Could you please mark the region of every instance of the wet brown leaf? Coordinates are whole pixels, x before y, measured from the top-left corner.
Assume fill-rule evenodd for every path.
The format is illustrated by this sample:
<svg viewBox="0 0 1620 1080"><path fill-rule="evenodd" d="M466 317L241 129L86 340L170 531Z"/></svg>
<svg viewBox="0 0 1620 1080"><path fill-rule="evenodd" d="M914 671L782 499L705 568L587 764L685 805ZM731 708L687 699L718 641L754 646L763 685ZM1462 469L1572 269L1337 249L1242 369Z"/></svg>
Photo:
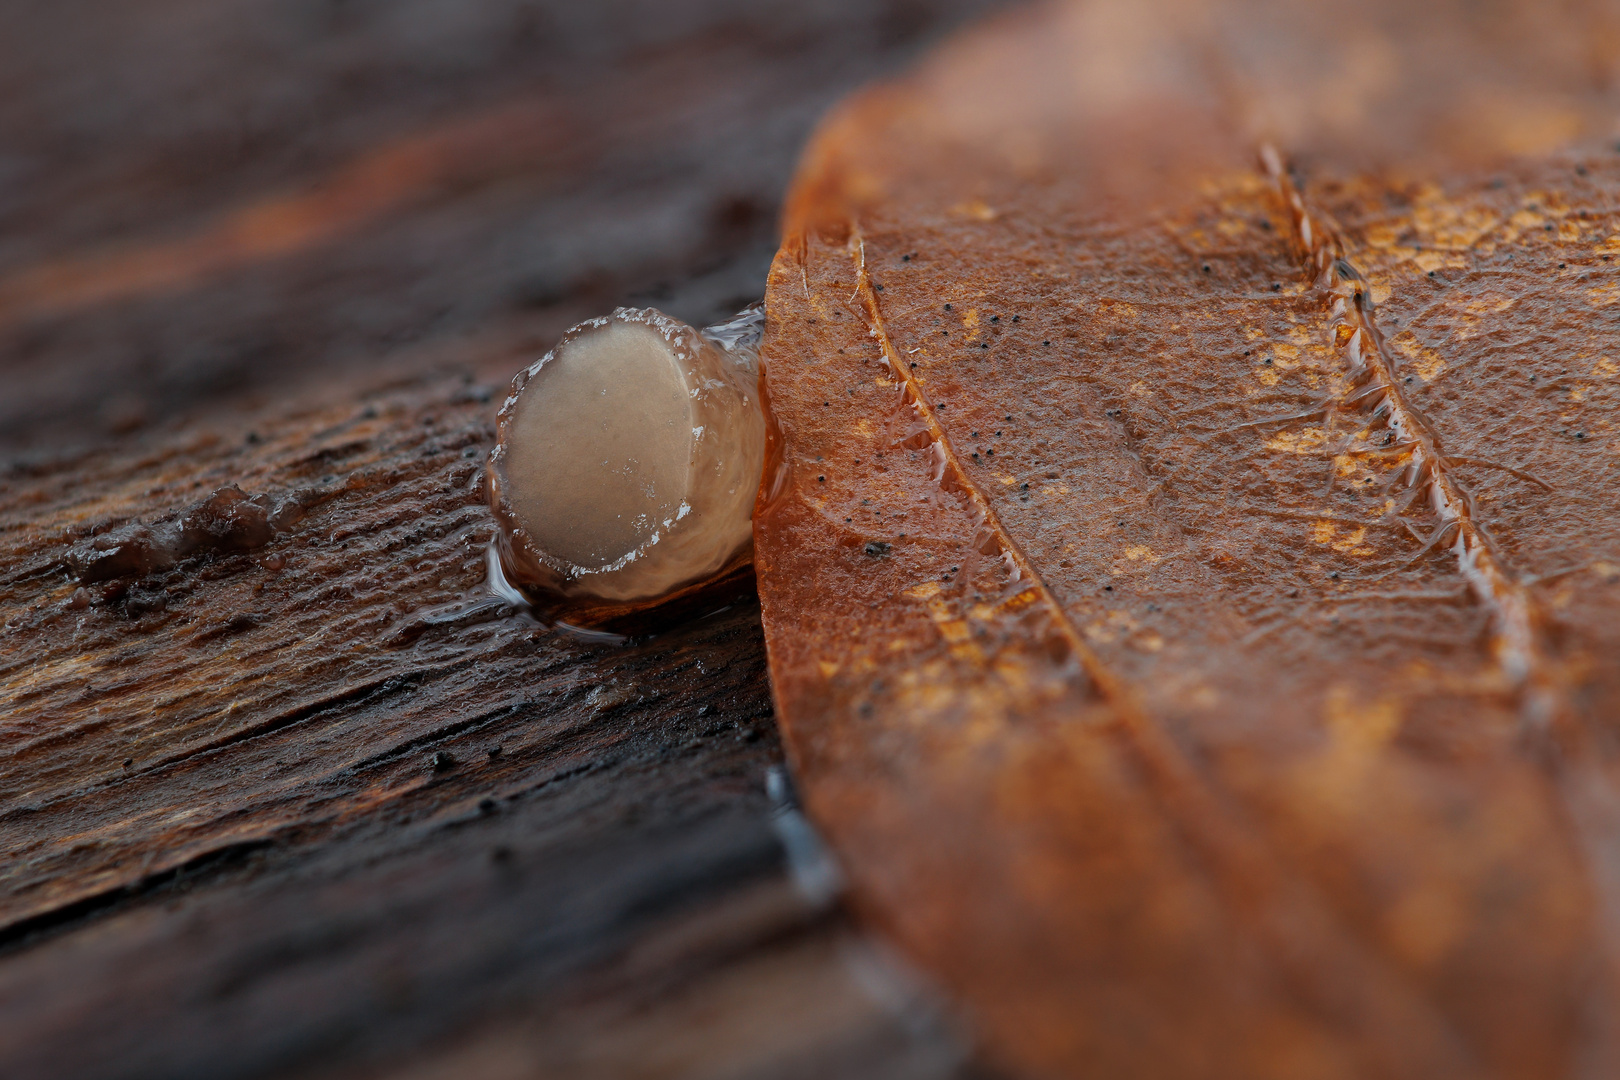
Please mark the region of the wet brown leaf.
<svg viewBox="0 0 1620 1080"><path fill-rule="evenodd" d="M782 460L758 519L758 563L775 694L810 807L848 866L858 903L961 999L999 1059L1032 1075L1134 1077L1535 1077L1620 1075L1620 795L1614 741L1620 708L1619 274L1620 154L1604 140L1615 108L1615 23L1595 7L1164 5L1052 6L953 42L904 82L864 93L826 123L802 166L770 288L766 360Z"/></svg>

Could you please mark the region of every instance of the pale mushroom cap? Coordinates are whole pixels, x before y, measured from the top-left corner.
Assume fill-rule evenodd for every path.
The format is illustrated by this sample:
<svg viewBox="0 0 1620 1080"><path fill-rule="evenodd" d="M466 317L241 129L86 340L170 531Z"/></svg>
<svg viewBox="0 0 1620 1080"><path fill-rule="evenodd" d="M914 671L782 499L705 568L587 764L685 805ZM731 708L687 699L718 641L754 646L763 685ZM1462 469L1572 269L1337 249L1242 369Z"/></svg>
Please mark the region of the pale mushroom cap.
<svg viewBox="0 0 1620 1080"><path fill-rule="evenodd" d="M668 342L655 329L641 323L614 321L596 331L565 342L530 380L511 415L509 446L518 448L505 461L509 503L537 545L555 558L584 570L598 570L619 561L675 522L687 498L694 433L692 397Z"/></svg>
<svg viewBox="0 0 1620 1080"><path fill-rule="evenodd" d="M514 380L514 393L502 409L500 443L491 459L492 503L503 526L503 560L514 581L542 605L555 609L595 601L634 606L657 605L663 597L723 575L747 558L752 541L751 517L764 459L765 417L759 393L758 347L765 317L757 305L727 323L699 331L652 309L621 309L568 330L554 350Z"/></svg>

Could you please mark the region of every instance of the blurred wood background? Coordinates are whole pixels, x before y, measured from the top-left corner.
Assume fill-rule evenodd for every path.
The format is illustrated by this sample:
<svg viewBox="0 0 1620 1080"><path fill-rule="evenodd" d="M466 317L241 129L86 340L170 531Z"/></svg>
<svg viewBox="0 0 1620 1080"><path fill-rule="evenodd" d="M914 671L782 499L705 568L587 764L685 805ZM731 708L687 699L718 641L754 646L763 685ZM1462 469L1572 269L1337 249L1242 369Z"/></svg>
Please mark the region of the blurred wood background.
<svg viewBox="0 0 1620 1080"><path fill-rule="evenodd" d="M0 944L0 1075L16 1077L963 1077L975 1071L960 1036L831 902L793 884L765 776L779 760L756 607L738 608L630 649L560 638L478 598L490 525L476 483L505 381L573 321L630 302L704 323L760 297L776 237L776 205L810 125L836 99L992 5L985 0L601 2L98 0L90 5L10 4L0 11ZM232 483L289 511L268 541L223 540L172 565L81 582L73 560L103 534L176 518Z"/></svg>

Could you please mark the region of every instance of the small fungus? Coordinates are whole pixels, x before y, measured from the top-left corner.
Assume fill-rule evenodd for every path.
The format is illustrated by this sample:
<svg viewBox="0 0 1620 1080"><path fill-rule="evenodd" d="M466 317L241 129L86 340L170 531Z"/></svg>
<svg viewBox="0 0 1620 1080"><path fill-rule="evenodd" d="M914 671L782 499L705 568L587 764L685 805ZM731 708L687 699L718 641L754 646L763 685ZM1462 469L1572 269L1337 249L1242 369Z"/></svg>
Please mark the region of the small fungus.
<svg viewBox="0 0 1620 1080"><path fill-rule="evenodd" d="M489 460L490 500L502 529L496 545L501 569L542 616L603 628L677 598L701 594L707 586L745 574L752 557L752 512L763 468L766 423L760 395L758 349L764 322L763 305L753 305L732 321L699 331L656 310L623 308L570 329L550 352L516 377L499 417L499 444Z"/></svg>

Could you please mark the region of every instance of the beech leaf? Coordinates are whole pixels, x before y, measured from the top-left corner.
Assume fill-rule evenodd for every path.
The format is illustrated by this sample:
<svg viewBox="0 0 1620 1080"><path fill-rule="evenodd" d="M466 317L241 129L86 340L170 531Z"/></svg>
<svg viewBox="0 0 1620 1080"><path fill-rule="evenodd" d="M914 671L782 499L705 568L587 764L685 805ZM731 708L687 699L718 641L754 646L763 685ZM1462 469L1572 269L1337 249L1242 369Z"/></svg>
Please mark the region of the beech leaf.
<svg viewBox="0 0 1620 1080"><path fill-rule="evenodd" d="M757 568L779 718L809 809L845 865L856 904L962 1003L993 1059L1019 1075L1104 1077L1530 1077L1620 1075L1620 743L1620 343L1620 154L1607 138L1616 108L1612 24L1596 6L1232 3L1059 4L1010 16L947 44L903 81L859 94L825 122L801 165L769 287L764 363L775 425L772 468L756 519Z"/></svg>

